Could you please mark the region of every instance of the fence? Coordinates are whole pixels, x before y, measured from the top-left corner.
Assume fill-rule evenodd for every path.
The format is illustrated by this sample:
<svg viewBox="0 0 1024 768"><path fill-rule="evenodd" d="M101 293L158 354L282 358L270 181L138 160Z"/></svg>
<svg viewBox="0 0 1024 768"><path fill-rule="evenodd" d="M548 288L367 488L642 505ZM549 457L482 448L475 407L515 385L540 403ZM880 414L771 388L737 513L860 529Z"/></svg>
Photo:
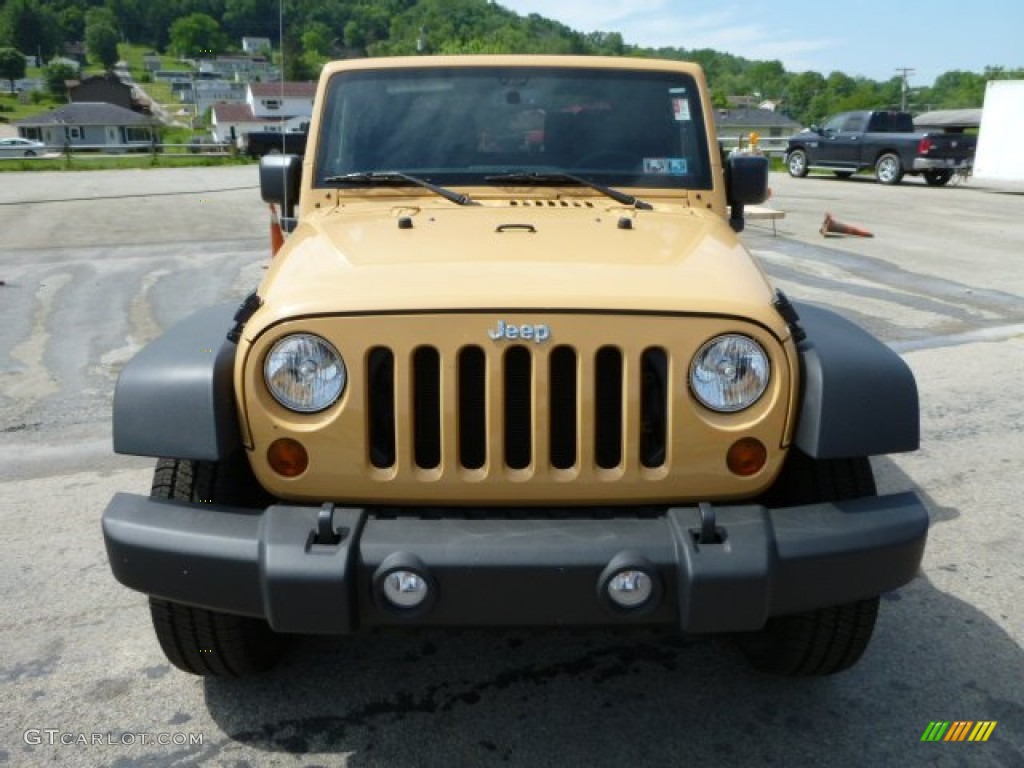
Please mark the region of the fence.
<svg viewBox="0 0 1024 768"><path fill-rule="evenodd" d="M0 160L19 160L50 159L63 156L68 157L80 154L96 157L121 157L127 154L199 155L228 157L238 154L238 150L230 142L222 143L204 141L183 143L142 143L85 145L81 144L69 145L48 145L44 147L20 149L8 153L0 152ZM27 156L25 152L34 153Z"/></svg>
<svg viewBox="0 0 1024 768"><path fill-rule="evenodd" d="M59 156L69 156L81 153L96 157L116 157L128 154L199 154L224 157L238 154L238 148L230 142L219 143L207 141L182 143L145 143L59 146L52 145L42 148L31 150L37 158L53 158ZM784 137L764 137L759 140L758 145L762 154L771 157L784 157L788 139ZM720 138L719 142L727 153L734 150L750 148L748 136L729 136ZM32 160L32 156L27 157L22 153L0 154L0 161L7 159Z"/></svg>

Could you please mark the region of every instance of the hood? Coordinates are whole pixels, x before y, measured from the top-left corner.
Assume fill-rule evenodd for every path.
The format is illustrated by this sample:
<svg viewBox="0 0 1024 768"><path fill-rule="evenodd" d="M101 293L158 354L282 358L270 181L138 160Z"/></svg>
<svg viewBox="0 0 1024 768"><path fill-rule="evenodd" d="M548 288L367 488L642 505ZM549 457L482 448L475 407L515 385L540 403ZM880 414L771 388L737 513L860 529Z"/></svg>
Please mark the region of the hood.
<svg viewBox="0 0 1024 768"><path fill-rule="evenodd" d="M259 291L265 305L253 318L252 331L295 316L350 313L546 309L615 312L681 312L743 316L779 326L779 318L769 307L774 296L762 272L725 222L710 211L677 206L647 211L581 200L544 199L467 206L338 208L303 221L274 260Z"/></svg>

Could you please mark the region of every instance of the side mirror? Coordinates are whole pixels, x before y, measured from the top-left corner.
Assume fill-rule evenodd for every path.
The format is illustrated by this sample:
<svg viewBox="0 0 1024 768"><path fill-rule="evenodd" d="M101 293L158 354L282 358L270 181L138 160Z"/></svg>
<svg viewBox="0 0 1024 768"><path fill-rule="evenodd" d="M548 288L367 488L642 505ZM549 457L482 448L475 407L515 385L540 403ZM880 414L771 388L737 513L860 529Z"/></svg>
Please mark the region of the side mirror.
<svg viewBox="0 0 1024 768"><path fill-rule="evenodd" d="M744 227L744 206L760 204L768 198L768 184L769 160L766 156L735 154L729 157L726 167L726 191L727 201L731 208L730 217L730 226L737 232L742 232Z"/></svg>
<svg viewBox="0 0 1024 768"><path fill-rule="evenodd" d="M283 219L292 219L300 195L302 170L302 159L297 155L276 154L263 156L260 161L259 172L262 201L280 206Z"/></svg>
<svg viewBox="0 0 1024 768"><path fill-rule="evenodd" d="M813 124L809 127L809 131L819 135L824 135L823 129L816 124Z"/></svg>

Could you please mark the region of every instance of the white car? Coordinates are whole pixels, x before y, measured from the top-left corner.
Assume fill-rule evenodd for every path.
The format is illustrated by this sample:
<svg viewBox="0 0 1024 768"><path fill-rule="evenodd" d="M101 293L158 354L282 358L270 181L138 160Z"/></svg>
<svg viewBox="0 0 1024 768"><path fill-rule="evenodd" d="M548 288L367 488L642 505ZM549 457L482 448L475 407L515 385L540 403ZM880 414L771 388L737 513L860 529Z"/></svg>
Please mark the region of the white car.
<svg viewBox="0 0 1024 768"><path fill-rule="evenodd" d="M45 154L46 150L46 146L43 142L16 137L0 139L0 157L12 157L16 156L29 157Z"/></svg>

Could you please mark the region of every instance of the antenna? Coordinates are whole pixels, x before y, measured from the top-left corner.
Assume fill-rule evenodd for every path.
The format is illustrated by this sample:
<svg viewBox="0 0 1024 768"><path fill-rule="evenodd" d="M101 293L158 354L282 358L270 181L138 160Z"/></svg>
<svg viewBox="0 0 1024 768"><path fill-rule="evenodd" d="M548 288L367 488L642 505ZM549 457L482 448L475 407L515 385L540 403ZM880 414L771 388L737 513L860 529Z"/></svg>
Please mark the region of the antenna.
<svg viewBox="0 0 1024 768"><path fill-rule="evenodd" d="M279 0L279 39L280 61L280 104L283 111L285 103L285 82L286 76L284 34L284 17L283 0ZM278 125L281 131L281 151L282 157L286 153L287 145L287 138L285 134L285 123L282 117ZM288 196L288 184L283 182L284 197L282 204L282 216L286 211L290 211ZM286 177L286 166L282 163L281 170L282 176ZM281 181L287 181L284 177Z"/></svg>

